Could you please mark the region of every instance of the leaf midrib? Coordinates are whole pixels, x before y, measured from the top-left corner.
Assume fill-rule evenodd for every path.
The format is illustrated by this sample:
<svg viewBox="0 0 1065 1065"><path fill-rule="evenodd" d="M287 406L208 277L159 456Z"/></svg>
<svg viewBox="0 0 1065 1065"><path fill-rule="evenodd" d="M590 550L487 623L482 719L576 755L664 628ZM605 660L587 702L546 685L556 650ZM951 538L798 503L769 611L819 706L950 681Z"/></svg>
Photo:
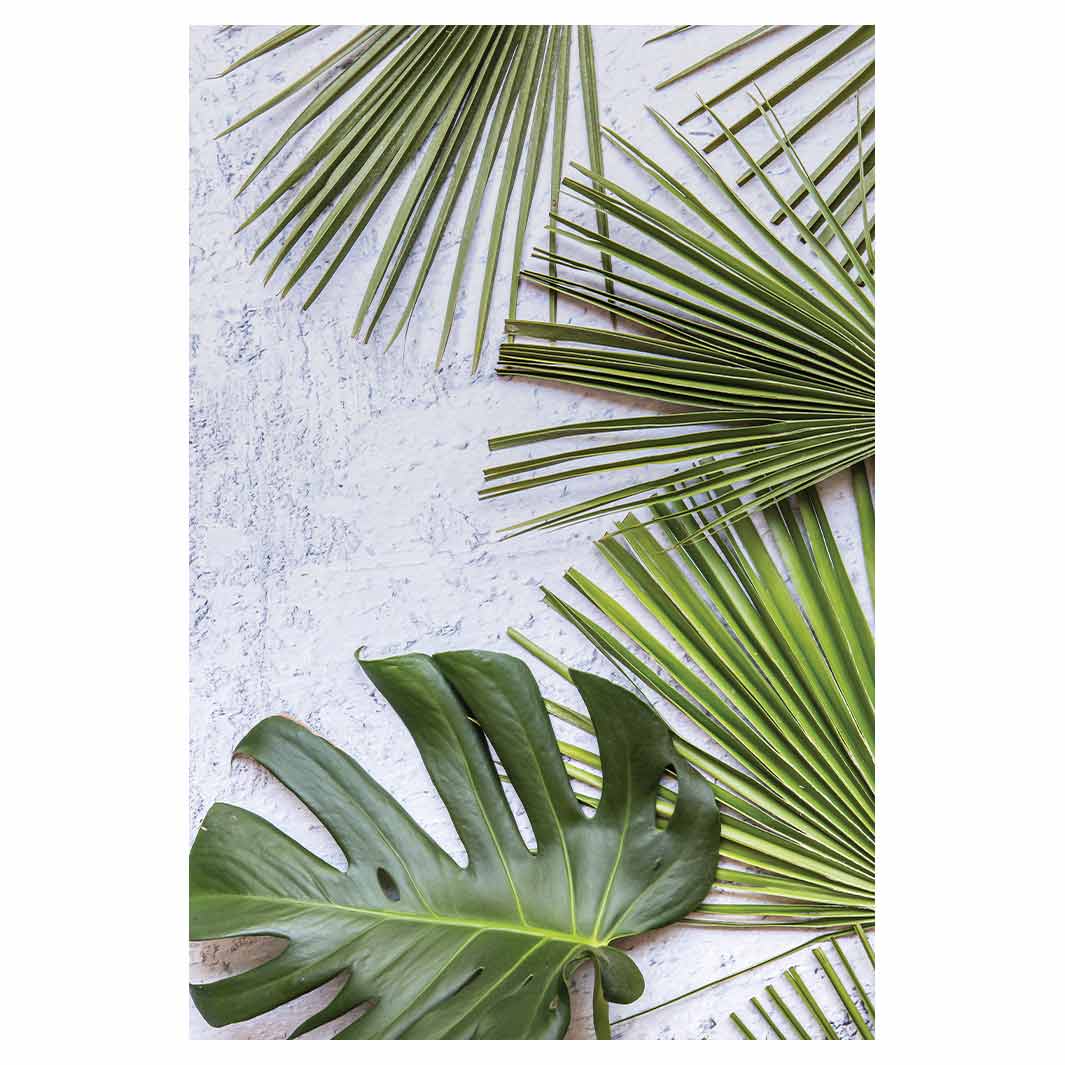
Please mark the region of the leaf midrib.
<svg viewBox="0 0 1065 1065"><path fill-rule="evenodd" d="M218 899L238 899L244 901L258 901L293 905L304 908L321 908L359 914L386 920L465 928L519 934L541 939L546 939L583 945L595 948L609 945L607 941L529 925L521 925L504 922L487 922L455 917L428 916L402 911L386 911L365 907L349 906L333 902L315 901L284 896L265 896L241 894L206 893L193 896L195 900Z"/></svg>

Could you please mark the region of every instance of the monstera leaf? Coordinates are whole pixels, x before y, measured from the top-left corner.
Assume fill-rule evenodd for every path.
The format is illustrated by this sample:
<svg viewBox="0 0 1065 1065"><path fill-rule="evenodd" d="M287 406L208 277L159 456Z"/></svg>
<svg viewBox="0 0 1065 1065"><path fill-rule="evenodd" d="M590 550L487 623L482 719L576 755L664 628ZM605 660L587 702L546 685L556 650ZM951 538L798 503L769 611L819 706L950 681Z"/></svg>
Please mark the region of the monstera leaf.
<svg viewBox="0 0 1065 1065"><path fill-rule="evenodd" d="M470 858L466 868L458 866L355 761L295 722L274 716L257 725L236 749L267 767L313 811L333 835L349 865L340 872L252 813L221 803L210 809L191 851L191 937L198 940L247 935L281 936L289 942L278 957L245 973L191 989L195 1004L210 1024L220 1026L259 1015L345 974L347 979L331 1002L292 1033L303 1034L367 1002L372 1007L339 1032L339 1038L561 1038L569 1024L567 977L586 959L596 967L595 1017L598 1034L608 1032L606 1001L631 1002L644 990L640 970L611 942L679 919L702 900L714 877L719 833L718 814L710 786L677 755L665 726L641 699L609 682L574 670L572 677L595 725L603 768L602 797L594 817L584 814L571 788L541 695L527 666L511 656L469 651L428 656L412 655L363 663L363 668L409 729ZM489 742L524 805L537 843L534 852L523 842L494 765ZM676 805L665 829L656 827L655 794L668 767L677 777Z"/></svg>

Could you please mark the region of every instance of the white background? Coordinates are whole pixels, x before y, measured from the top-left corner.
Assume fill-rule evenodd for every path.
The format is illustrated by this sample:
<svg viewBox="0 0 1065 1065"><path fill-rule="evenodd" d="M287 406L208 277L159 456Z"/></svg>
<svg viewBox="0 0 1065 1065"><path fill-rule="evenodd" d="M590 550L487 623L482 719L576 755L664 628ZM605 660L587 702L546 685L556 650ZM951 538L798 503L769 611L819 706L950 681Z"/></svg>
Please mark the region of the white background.
<svg viewBox="0 0 1065 1065"><path fill-rule="evenodd" d="M7 274L4 446L8 519L0 529L8 563L7 756L1 781L6 837L4 996L12 1012L4 1048L27 1059L69 1051L123 1061L202 1059L208 1044L187 1041L187 522L187 95L189 23L292 21L292 9L266 2L153 10L117 3L109 11L35 10L8 23L12 45L0 73L8 100L5 143L20 164L5 169ZM1055 360L1061 214L1046 207L1059 150L1053 137L1059 33L1046 12L1024 4L974 19L971 7L898 2L865 7L878 23L881 163L878 253L881 345L878 486L879 781L879 1036L870 1052L884 1057L947 1050L1046 1057L1060 980L1051 875L1060 831L1058 688L1060 376ZM615 4L537 8L544 21L641 22L647 15ZM819 23L839 18L832 5L801 3L758 12L765 21ZM636 1043L572 1046L571 1053L642 1054ZM448 15L486 23L499 15L489 6L465 5ZM424 4L391 6L395 20L432 21ZM226 1051L290 1055L293 1048L248 1041ZM713 13L723 23L752 17L749 8L724 4ZM670 22L699 21L705 11L675 4ZM316 4L319 21L343 21L349 12ZM515 1044L506 1054L530 1061L540 1048ZM670 1053L705 1054L698 1042Z"/></svg>
<svg viewBox="0 0 1065 1065"><path fill-rule="evenodd" d="M385 350L403 300L366 346L348 336L356 309L392 216L385 208L318 301L303 313L294 294L281 302L276 279L264 290L262 265L246 262L267 225L231 235L256 202L257 185L234 201L240 183L306 98L217 142L212 136L335 49L348 32L318 32L221 80L209 77L274 31L202 27L191 32L191 217L192 825L218 799L239 802L265 815L324 856L336 850L324 829L289 792L252 765L229 763L231 749L253 724L269 713L290 713L356 757L446 846L458 841L408 734L353 661L363 644L368 656L481 647L523 654L504 634L515 625L572 666L611 673L582 637L541 603L541 583L563 593L562 573L571 564L630 601L593 546L605 522L502 541L495 529L561 503L557 486L499 501L477 501L489 436L649 408L587 391L496 376L492 371L509 289L509 254L497 287L481 371L472 378L468 367L488 232L475 246L444 368L432 372L459 226L455 222L405 338ZM770 35L701 73L656 94L653 85L755 27L704 26L647 46L644 41L667 27L595 27L594 34L602 120L669 167L717 210L722 198L644 113L649 103L676 119L762 61L806 32L796 27ZM636 1006L613 1008L616 1018L778 953L810 933L673 928L643 937L632 948L648 984ZM727 1015L736 1008L759 1030L746 1000L785 967L781 964L617 1028L618 1038L740 1038ZM217 1038L282 1037L332 987L253 1021L213 1033L193 1011L194 1033ZM865 590L848 476L840 476L825 491L854 580ZM871 41L779 110L789 127L832 85L841 83L872 57ZM616 150L606 147L607 171L666 210L680 208ZM856 121L852 102L800 145L811 165L828 153ZM193 945L194 979L219 978L249 956L246 944L235 950ZM777 69L760 84L767 95L847 36L843 27ZM567 158L587 159L580 91L572 78ZM549 181L545 164L526 245L543 245ZM591 1037L586 973L575 996L574 1039ZM544 294L524 283L519 312L546 320ZM830 986L803 954L794 959L828 1003L835 1000ZM534 664L545 690L567 703L574 697L546 668ZM724 173L739 175L742 163L727 147L713 158ZM744 93L721 108L722 117L737 118L753 105ZM562 300L559 319L606 323ZM773 142L768 130L753 128L744 139L761 150ZM789 190L799 183L784 160L772 168ZM830 1017L853 1035L839 1002ZM781 226L781 236L799 251L803 246ZM709 123L691 122L696 140ZM567 496L591 491L578 481ZM571 200L562 209L584 218ZM572 243L562 252L585 257Z"/></svg>

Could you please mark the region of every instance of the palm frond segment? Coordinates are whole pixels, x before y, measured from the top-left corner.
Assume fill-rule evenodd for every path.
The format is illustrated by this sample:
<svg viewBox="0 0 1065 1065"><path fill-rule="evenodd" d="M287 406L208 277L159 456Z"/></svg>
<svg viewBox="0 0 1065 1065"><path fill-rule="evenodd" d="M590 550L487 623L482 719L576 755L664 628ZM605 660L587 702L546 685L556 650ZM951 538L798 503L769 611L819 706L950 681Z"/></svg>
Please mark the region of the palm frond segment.
<svg viewBox="0 0 1065 1065"><path fill-rule="evenodd" d="M710 779L723 814L719 874L713 892L686 923L704 927L792 927L838 929L875 922L874 647L871 627L817 491L765 511L767 530L761 533L750 518L734 516L735 505L704 499L697 510L659 501L643 523L631 515L597 545L628 593L621 599L574 568L565 577L583 607L545 589L545 601L589 640L651 703L681 714L704 741L694 742L675 734L678 751ZM586 785L585 801L595 804L600 786L597 755L579 744L561 743L571 777ZM873 566L872 498L863 468L853 476L866 564ZM563 677L569 676L566 665L514 629L509 634L523 647ZM591 735L590 721L556 702L548 707L560 719ZM659 816L669 818L674 796L665 785L659 794ZM714 525L707 514L713 508L724 512L730 523Z"/></svg>
<svg viewBox="0 0 1065 1065"><path fill-rule="evenodd" d="M610 217L616 235L608 237L555 212L552 233L611 259L612 267L539 248L533 255L553 267L550 273L527 271L528 280L588 307L612 313L628 328L617 332L585 326L511 319L497 368L500 374L571 383L675 405L677 414L553 427L494 438L489 445L494 451L581 436L606 437L585 447L487 468L481 496L487 498L615 471L627 471L621 487L513 525L507 532L552 528L645 505L661 491L672 501L690 500L700 492L724 493L719 501L739 503L738 514L770 505L874 454L875 311L870 228L864 203L871 190L865 165L841 194L850 215L860 208L866 221L858 249L835 208L825 201L770 109L761 100L757 104L818 215L811 225L803 221L786 195L730 132L732 143L810 250L785 244L678 129L654 111L659 124L696 165L708 184L751 232L750 240L665 168L614 131L604 130L609 140L673 197L677 214L582 166L562 184L575 198ZM862 202L852 206L848 197L859 192Z"/></svg>
<svg viewBox="0 0 1065 1065"><path fill-rule="evenodd" d="M673 996L666 1000L646 1007L611 1021L611 1026L615 1027L673 1005L678 1002L717 988L729 982L820 945L830 944L848 933L822 932L769 957L735 970ZM856 996L861 1002L870 1025L875 1013L871 997L871 979L863 979L859 974L864 967L861 961L852 966L840 947L838 954L841 965L845 968ZM861 944L871 968L875 968L875 957L867 932L872 930L872 923L860 923L852 926L850 930ZM787 1038L782 1033L779 1038Z"/></svg>
<svg viewBox="0 0 1065 1065"><path fill-rule="evenodd" d="M826 91L817 95L798 122L787 131L793 144L814 132L836 111L847 104L860 90L872 85L875 74L875 60L861 58L871 51L876 31L870 24L851 27L828 25L806 28L797 36L787 39L784 31L798 31L797 27L765 25L751 30L660 82L655 89L661 89L699 73L706 72L726 58L742 52L747 46L766 38L781 42L764 58L751 63L746 71L709 96L705 103L711 108L737 98L794 59L800 64L799 70L769 96L769 103L776 106L825 74L831 74L825 79ZM727 129L736 136L758 119L758 108L747 108L740 118L731 121ZM840 149L837 145L814 170L814 180L818 181L840 163ZM728 139L723 131L711 134L703 150L709 154L726 144ZM705 115L703 105L690 110L679 119L682 126ZM772 148L758 159L763 167L780 155L779 148ZM750 180L754 174L748 170L740 179L740 185ZM845 65L854 66L856 60L859 65L851 74L841 69ZM773 217L774 225L783 221L783 214ZM863 136L872 131L871 123L863 132ZM677 27L676 33L693 27ZM844 153L855 148L852 142Z"/></svg>
<svg viewBox="0 0 1065 1065"><path fill-rule="evenodd" d="M484 343L496 277L509 240L515 262L519 264L552 114L555 128L552 156L561 159L572 67L571 28L559 26L371 26L345 37L337 49L275 95L231 123L219 136L225 136L294 97L305 98L304 106L261 157L241 187L241 194L289 149L297 159L252 210L240 228L272 219L252 258L271 253L266 279L287 269L283 295L318 271L302 306L309 307L331 281L374 219L388 209L392 220L355 316L353 335L373 335L406 270L418 269L389 343L406 327L442 248L457 244L449 298L441 326L437 365L447 348L476 233L487 230L488 242L472 350L475 369ZM593 165L602 170L591 30L579 28L580 81ZM279 32L229 66L225 72L299 41L316 26L295 26ZM514 270L510 293L511 316L517 308L518 269ZM494 175L499 175L494 204L489 202L488 189ZM329 123L316 136L308 128L319 119ZM513 200L518 203L514 228L507 225ZM605 237L607 221L603 214L598 229ZM386 208L405 186L396 208ZM459 203L465 203L465 220L458 216Z"/></svg>
<svg viewBox="0 0 1065 1065"><path fill-rule="evenodd" d="M849 1037L848 1030L852 1029L855 1038L874 1040L875 1007L866 984L872 982L859 975L858 968L875 970L875 955L863 929L858 925L854 930L862 948L855 963L844 949L840 937L834 936L811 952L814 965L824 976L828 986L819 992L813 988L796 965L785 970L783 983L771 983L766 986L763 999L756 994L749 999L752 1010L745 1018L734 1012L729 1017L744 1039L755 1040L761 1037L755 1032L763 1030L770 1039L818 1039L837 1040ZM829 1016L841 1007L845 1012L845 1021L839 1025L832 1024Z"/></svg>

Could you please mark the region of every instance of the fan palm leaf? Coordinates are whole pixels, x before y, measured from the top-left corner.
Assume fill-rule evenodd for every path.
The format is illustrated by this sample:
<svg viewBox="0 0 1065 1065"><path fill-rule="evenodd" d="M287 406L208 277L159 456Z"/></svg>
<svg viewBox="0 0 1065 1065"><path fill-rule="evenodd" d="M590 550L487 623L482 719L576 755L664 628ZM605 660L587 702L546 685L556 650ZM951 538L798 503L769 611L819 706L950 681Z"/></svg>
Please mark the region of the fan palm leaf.
<svg viewBox="0 0 1065 1065"><path fill-rule="evenodd" d="M770 103L774 105L790 97L824 73L834 70L874 41L874 26L867 25L850 28L827 25L805 30L798 38L784 44L765 59L712 95L706 105L713 107L735 97L792 58L802 56L805 62L799 72L771 95ZM817 129L835 111L846 104L857 92L874 83L875 61L870 57L853 74L827 82L831 86L788 132L788 139L794 144ZM661 89L710 68L720 61L741 51L749 44L788 29L784 26L763 25L755 28L663 80L655 88ZM860 138L857 130L849 132L810 173L815 184L833 171L848 154L853 152L860 140L874 131L874 114L871 108L862 123ZM734 136L755 121L758 111L754 108L728 126ZM766 166L781 154L780 146L773 146L757 159L759 166ZM728 138L720 132L708 142L703 151L710 153L724 145ZM704 113L701 107L690 111L678 121L682 126ZM819 56L810 54L822 40L832 43L832 47ZM755 178L754 168L748 168L737 181L741 186ZM648 43L694 27L681 27L652 39ZM786 215L779 211L772 219L773 224L781 223ZM802 189L796 196L793 207L806 197ZM871 174L868 187L874 186Z"/></svg>
<svg viewBox="0 0 1065 1065"><path fill-rule="evenodd" d="M713 892L686 923L699 926L841 928L875 922L874 797L874 649L872 632L816 489L765 510L765 534L733 503L703 499L696 514L669 501L654 503L648 522L630 515L596 545L652 624L643 623L630 607L574 568L565 573L567 582L591 606L594 617L545 588L545 599L643 692L680 712L710 744L692 743L674 733L678 752L709 778L722 811L721 863ZM872 494L864 466L857 465L851 473L871 597L874 541ZM571 776L587 785L585 801L594 806L600 786L598 756L578 744L559 742ZM518 643L565 678L569 668L515 629L509 632ZM550 703L549 711L587 734L593 731L587 718L562 704ZM658 800L659 817L669 818L675 795L663 785ZM728 522L714 522L714 509Z"/></svg>
<svg viewBox="0 0 1065 1065"><path fill-rule="evenodd" d="M551 215L556 233L633 268L631 274L540 249L533 255L567 271L566 277L528 271L522 276L588 307L611 311L639 332L614 332L587 326L516 320L507 322L508 341L501 346L498 373L571 383L674 405L678 413L596 421L518 433L490 440L492 450L605 434L625 437L487 468L481 497L490 498L604 472L628 471L624 486L509 526L508 533L562 526L643 506L664 491L669 501L691 501L699 492L716 492L719 503L738 503L737 515L768 506L874 454L875 313L871 223L865 202L870 192L863 155L855 179L835 198L847 201L835 209L822 196L769 106L757 103L817 212L809 222L802 220L787 197L726 126L724 134L794 226L810 255L781 241L678 128L655 111L653 117L769 250L765 256L668 170L617 133L605 128L607 138L699 221L696 227L580 164L563 184L577 199L630 228L641 240L606 237L555 212ZM857 192L863 223L860 252L840 218ZM612 297L580 277L612 281ZM690 462L704 462L693 476Z"/></svg>
<svg viewBox="0 0 1065 1065"><path fill-rule="evenodd" d="M839 1031L828 1018L835 1005L827 994L820 1000L796 966L790 966L784 974L787 985L783 992L772 984L767 985L765 991L768 1007L755 994L749 1001L757 1016L749 1018L756 1028L764 1026L775 1039L798 1038L808 1040L816 1037L810 1032L819 1030L825 1039L836 1040L841 1038ZM845 1025L852 1025L857 1036L866 1040L874 1040L873 1025L875 1009L871 998L838 937L832 936L825 945L812 949L813 961L825 976L833 994L846 1013ZM743 1018L733 1011L729 1017L745 1039L754 1040L760 1038ZM862 928L856 925L855 931L870 967L875 969L875 954ZM813 1020L813 1024L804 1024L784 995L789 993L798 1000L799 1012L805 1009Z"/></svg>
<svg viewBox="0 0 1065 1065"><path fill-rule="evenodd" d="M281 294L286 295L315 267L324 267L303 303L305 309L316 300L413 166L418 164L392 219L355 318L352 334L372 335L408 266L418 263L418 272L389 343L394 342L409 321L446 237L459 243L436 358L439 367L450 336L475 234L483 225L489 233L473 348L475 369L486 334L492 294L504 247L508 209L517 195L509 308L511 317L516 313L519 270L529 216L553 113L552 206L557 206L570 82L572 28L559 26L373 26L361 29L287 87L230 124L219 136L224 137L306 90L306 104L263 155L240 188L242 194L314 121L327 116L331 121L249 214L240 230L271 214L274 221L255 249L253 260L272 251L267 281L284 266L290 269ZM603 171L591 30L585 26L577 32L581 87L593 168ZM315 26L294 26L274 35L230 65L223 74L305 37ZM489 180L497 170L500 176L494 208L486 202ZM455 213L462 191L470 191L464 222ZM599 212L597 233L607 237L607 215Z"/></svg>
<svg viewBox="0 0 1065 1065"><path fill-rule="evenodd" d="M858 1010L854 997L860 1000L863 1017L871 1026L875 1013L870 991L864 986L872 980L863 981L857 971L862 965L854 966L838 942L843 933L829 932L821 933L771 956L687 990L668 999L611 1021L612 1028L668 1007L676 1003L713 989L811 948L832 944L837 958L854 989L854 993L848 992L844 986L842 992ZM850 929L860 942L871 967L876 967L873 948L863 925L855 924ZM838 994L842 990L835 984L840 975L830 963L828 967L820 966ZM764 1008L752 998L752 1004L775 1033L772 1019L766 1016ZM852 1021L854 1016L846 1005L845 1008ZM820 964L819 954L815 951L813 957ZM832 968L832 975L828 974L827 968ZM742 1021L735 1014L733 1020ZM779 1038L787 1038L782 1033Z"/></svg>

